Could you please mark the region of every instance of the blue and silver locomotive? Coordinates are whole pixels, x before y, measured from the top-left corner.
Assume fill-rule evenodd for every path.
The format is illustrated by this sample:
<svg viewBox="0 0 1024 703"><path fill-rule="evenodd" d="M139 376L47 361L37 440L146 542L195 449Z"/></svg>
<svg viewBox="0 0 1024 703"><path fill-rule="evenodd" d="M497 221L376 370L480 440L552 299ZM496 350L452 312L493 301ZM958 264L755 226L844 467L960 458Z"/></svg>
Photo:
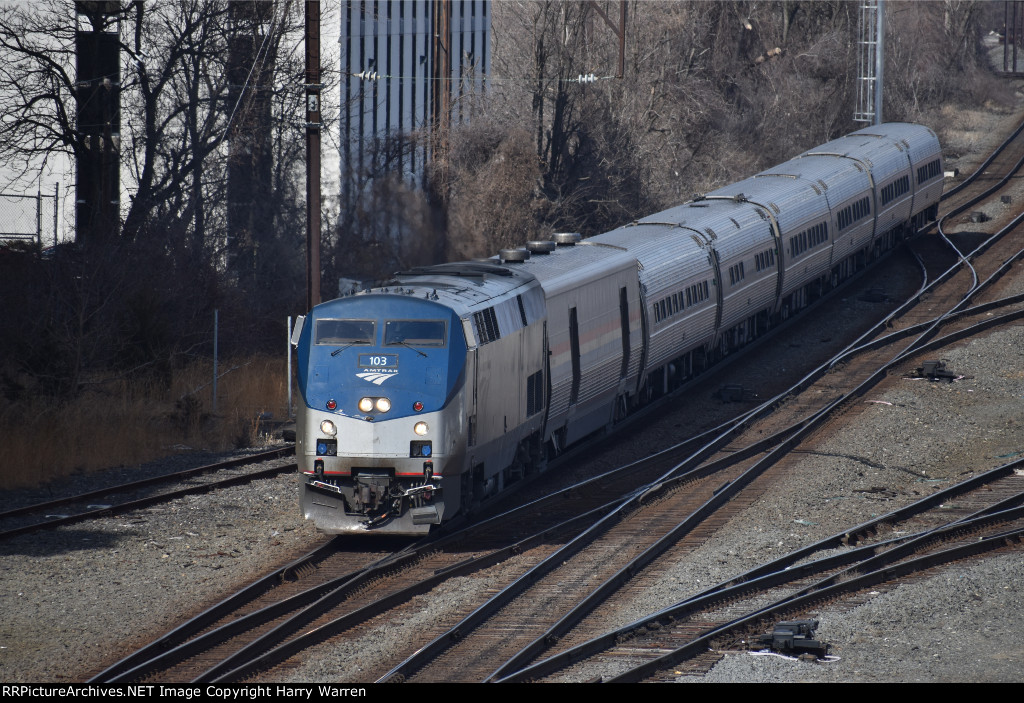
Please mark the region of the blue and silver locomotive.
<svg viewBox="0 0 1024 703"><path fill-rule="evenodd" d="M327 532L365 531L421 533L458 511L461 505L499 490L514 470L525 470L531 439L534 459L539 453L545 388L538 375L521 395L516 392L519 369L543 374L544 305L540 289L534 277L487 263L447 264L399 275L390 286L320 304L306 317L298 343L300 385L305 406L297 419L297 454L300 459L303 512Z"/></svg>
<svg viewBox="0 0 1024 703"><path fill-rule="evenodd" d="M610 428L641 405L666 392L797 311L935 216L942 190L941 152L935 134L924 126L896 123L862 130L806 152L781 165L668 210L587 239L564 232L485 261L442 264L399 273L386 284L318 305L302 320L297 340L302 408L297 416L297 451L302 510L323 532L420 534L543 465L544 460L592 433Z"/></svg>

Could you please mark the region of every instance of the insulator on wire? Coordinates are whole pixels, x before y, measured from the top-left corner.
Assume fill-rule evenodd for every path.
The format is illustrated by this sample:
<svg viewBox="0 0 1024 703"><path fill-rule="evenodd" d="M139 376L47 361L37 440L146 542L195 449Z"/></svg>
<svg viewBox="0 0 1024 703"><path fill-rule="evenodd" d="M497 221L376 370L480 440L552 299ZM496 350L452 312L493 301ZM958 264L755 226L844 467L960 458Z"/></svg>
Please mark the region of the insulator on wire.
<svg viewBox="0 0 1024 703"><path fill-rule="evenodd" d="M355 75L355 76L365 80L379 80L380 78L378 73L374 71L365 70Z"/></svg>
<svg viewBox="0 0 1024 703"><path fill-rule="evenodd" d="M586 75L580 74L577 80L580 83L591 83L596 82L597 78L595 74L591 73Z"/></svg>

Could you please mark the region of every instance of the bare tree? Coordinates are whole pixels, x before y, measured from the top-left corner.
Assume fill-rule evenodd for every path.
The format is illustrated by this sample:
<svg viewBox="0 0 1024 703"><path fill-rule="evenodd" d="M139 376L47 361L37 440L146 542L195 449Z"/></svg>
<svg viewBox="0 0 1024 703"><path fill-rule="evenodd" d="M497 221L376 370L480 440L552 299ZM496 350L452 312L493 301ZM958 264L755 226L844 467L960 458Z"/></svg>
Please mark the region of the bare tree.
<svg viewBox="0 0 1024 703"><path fill-rule="evenodd" d="M859 126L852 121L857 4L849 1L739 0L732 2L629 2L624 77L616 79L618 44L596 11L617 18L617 2L529 2L525 0L495 3L493 17L493 77L482 119L460 129L453 162L450 222L454 250L477 256L563 227L591 235L739 178ZM963 99L988 83L979 79L972 49L979 3L951 1L890 4L886 113L893 119L917 119L942 100ZM523 135L528 133L535 162L524 162ZM578 82L579 75L595 74L595 82Z"/></svg>
<svg viewBox="0 0 1024 703"><path fill-rule="evenodd" d="M0 161L22 175L58 153L73 156L85 148L77 138L74 99L74 72L75 26L69 19L75 17L71 3L52 0L30 8L9 4L0 7L0 94L2 98L2 118L0 122Z"/></svg>
<svg viewBox="0 0 1024 703"><path fill-rule="evenodd" d="M259 70L273 70L258 86L269 95L272 167L262 190L270 201L257 235L258 260L246 289L236 294L237 278L223 267L227 227L226 156L230 125L247 108L236 92L232 95L227 73L228 5L225 1L173 0L159 3L134 2L103 5L117 14L107 17L120 30L111 35L120 42L122 116L119 138L124 185L121 231L93 251L62 252L45 270L54 274L34 278L32 286L16 293L33 301L34 323L1 331L12 335L4 350L26 352L38 345L52 350L50 356L25 353L15 360L34 378L53 377L60 388L74 392L91 369L148 367L208 338L208 308L235 304L238 340L258 339L259 327L251 321L272 308L292 310L289 285L301 269L301 184L296 167L301 154L297 56L286 49L301 18L290 3L276 3ZM75 159L87 148L76 120L75 4L69 0L45 0L36 4L0 6L0 161L27 172L57 153Z"/></svg>

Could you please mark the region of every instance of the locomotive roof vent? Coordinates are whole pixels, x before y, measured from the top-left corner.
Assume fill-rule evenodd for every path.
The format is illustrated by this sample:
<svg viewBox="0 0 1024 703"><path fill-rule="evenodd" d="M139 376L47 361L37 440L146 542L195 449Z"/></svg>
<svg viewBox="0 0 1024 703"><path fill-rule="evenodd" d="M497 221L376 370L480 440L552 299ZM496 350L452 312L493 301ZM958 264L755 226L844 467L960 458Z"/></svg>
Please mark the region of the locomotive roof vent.
<svg viewBox="0 0 1024 703"><path fill-rule="evenodd" d="M504 249L500 250L499 255L502 263L519 263L524 262L530 258L530 252L525 248L514 248L510 249Z"/></svg>
<svg viewBox="0 0 1024 703"><path fill-rule="evenodd" d="M555 250L557 245L554 241L546 240L532 240L527 242L526 249L533 254L548 254Z"/></svg>
<svg viewBox="0 0 1024 703"><path fill-rule="evenodd" d="M562 232L552 234L552 239L558 246L573 246L581 241L582 237L580 233L570 232Z"/></svg>

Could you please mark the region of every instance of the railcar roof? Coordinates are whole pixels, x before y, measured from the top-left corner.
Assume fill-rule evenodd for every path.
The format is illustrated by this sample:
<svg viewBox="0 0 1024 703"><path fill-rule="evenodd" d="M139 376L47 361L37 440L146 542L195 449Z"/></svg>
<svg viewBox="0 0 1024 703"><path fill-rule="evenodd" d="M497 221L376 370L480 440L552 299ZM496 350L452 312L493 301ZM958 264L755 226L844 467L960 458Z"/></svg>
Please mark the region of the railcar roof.
<svg viewBox="0 0 1024 703"><path fill-rule="evenodd" d="M536 285L535 279L529 272L501 265L496 260L445 263L431 266L417 267L396 273L393 278L384 284L353 294L358 297L377 294L404 295L438 302L451 308L459 315L507 296L514 291L519 291Z"/></svg>
<svg viewBox="0 0 1024 703"><path fill-rule="evenodd" d="M938 152L938 140L934 132L926 126L908 123L887 123L879 125L867 127L808 150L801 155L836 153L859 159L866 159L871 162L899 152L923 150L927 153Z"/></svg>
<svg viewBox="0 0 1024 703"><path fill-rule="evenodd" d="M831 155L817 154L809 154L783 163L763 172L767 174L790 174L808 181L812 181L826 191L835 183L851 178L858 179L858 173L863 180L866 168L856 161Z"/></svg>
<svg viewBox="0 0 1024 703"><path fill-rule="evenodd" d="M602 243L591 237L573 246L559 246L549 254L534 254L525 262L506 265L515 270L521 270L536 277L545 291L550 296L565 288L570 288L595 278L602 278L624 267L636 265L636 257L622 247Z"/></svg>

